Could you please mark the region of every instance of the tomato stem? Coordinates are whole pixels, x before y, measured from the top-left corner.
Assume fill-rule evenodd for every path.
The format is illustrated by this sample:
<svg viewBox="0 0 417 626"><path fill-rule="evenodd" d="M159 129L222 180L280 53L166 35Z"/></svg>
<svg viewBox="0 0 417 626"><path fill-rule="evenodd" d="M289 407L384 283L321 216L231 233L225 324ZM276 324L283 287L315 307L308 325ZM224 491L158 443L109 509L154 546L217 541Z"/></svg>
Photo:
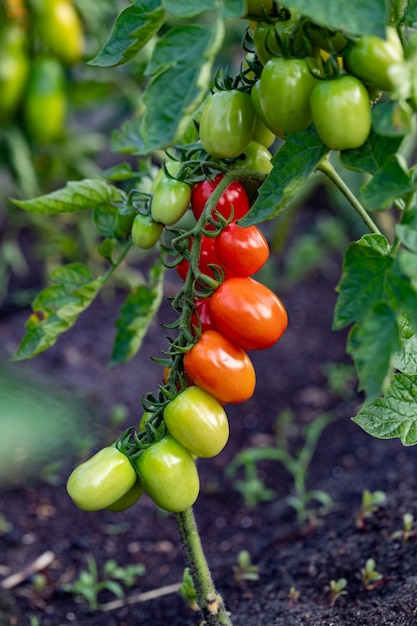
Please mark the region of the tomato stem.
<svg viewBox="0 0 417 626"><path fill-rule="evenodd" d="M233 626L226 611L222 597L216 590L212 578L202 546L193 510L191 507L183 512L176 514L177 522L187 566L189 568L195 589L197 594L197 601L207 626Z"/></svg>
<svg viewBox="0 0 417 626"><path fill-rule="evenodd" d="M372 233L384 235L369 215L366 210L340 176L328 159L328 157L321 160L317 168L320 171L331 180L352 206Z"/></svg>

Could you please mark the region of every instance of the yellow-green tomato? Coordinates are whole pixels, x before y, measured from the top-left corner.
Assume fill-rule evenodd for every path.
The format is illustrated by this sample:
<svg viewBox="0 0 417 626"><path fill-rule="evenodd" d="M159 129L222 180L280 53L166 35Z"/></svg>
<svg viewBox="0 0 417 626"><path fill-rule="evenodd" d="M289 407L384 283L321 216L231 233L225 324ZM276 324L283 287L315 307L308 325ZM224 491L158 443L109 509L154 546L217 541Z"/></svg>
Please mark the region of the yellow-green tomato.
<svg viewBox="0 0 417 626"><path fill-rule="evenodd" d="M154 221L148 215L137 214L133 221L131 232L132 241L135 246L144 249L150 249L157 243L163 231L163 225Z"/></svg>
<svg viewBox="0 0 417 626"><path fill-rule="evenodd" d="M359 79L351 75L342 75L337 79L322 80L314 89L311 95L311 108L314 125L320 138L325 145L334 150L341 150L358 148L366 141L371 129L371 106L368 91Z"/></svg>
<svg viewBox="0 0 417 626"><path fill-rule="evenodd" d="M41 144L46 144L61 138L64 133L67 104L65 75L62 67L56 59L48 55L42 55L35 58L29 80L23 111L26 129L33 140Z"/></svg>
<svg viewBox="0 0 417 626"><path fill-rule="evenodd" d="M189 451L185 448L171 436L167 435L144 450L136 462L137 471L147 493L156 504L163 509L170 512L181 512L193 505L198 496L200 486L198 472L194 461Z"/></svg>
<svg viewBox="0 0 417 626"><path fill-rule="evenodd" d="M108 511L117 512L121 512L126 510L134 505L139 499L143 494L145 490L141 482L137 479L133 486L124 494L120 498L110 505L106 507Z"/></svg>
<svg viewBox="0 0 417 626"><path fill-rule="evenodd" d="M35 4L35 24L40 38L45 47L53 54L57 56L64 64L72 65L80 60L82 56L84 47L84 39L82 23L72 3L68 0L38 0Z"/></svg>
<svg viewBox="0 0 417 626"><path fill-rule="evenodd" d="M133 487L137 479L137 475L127 456L115 447L111 446L102 449L89 459L74 469L67 482L67 491L74 502L80 509L87 511L93 511L107 508L116 502Z"/></svg>
<svg viewBox="0 0 417 626"><path fill-rule="evenodd" d="M242 169L253 170L262 174L269 174L272 169L271 160L272 156L268 149L263 145L255 141L251 141L248 145L241 157L232 164L231 169Z"/></svg>
<svg viewBox="0 0 417 626"><path fill-rule="evenodd" d="M6 29L1 33L0 40L0 121L4 121L10 119L15 112L21 101L29 73L29 58L25 49L20 29L12 27Z"/></svg>
<svg viewBox="0 0 417 626"><path fill-rule="evenodd" d="M275 57L270 59L265 66L261 75L258 94L261 113L261 118L270 130L276 134L296 132L306 128L311 124L310 95L318 80L312 72L316 66L315 62L312 58L304 59Z"/></svg>
<svg viewBox="0 0 417 626"><path fill-rule="evenodd" d="M217 455L226 445L229 435L229 425L225 411L218 401L206 392L197 386L190 386L175 397L164 409L164 421L171 435L193 454L202 458L210 458Z"/></svg>
<svg viewBox="0 0 417 626"><path fill-rule="evenodd" d="M394 87L390 75L390 69L395 65L402 63L404 56L402 46L397 31L391 27L387 27L387 37L385 40L371 35L365 35L346 53L345 64L348 70L353 74L374 88L379 90L388 91Z"/></svg>
<svg viewBox="0 0 417 626"><path fill-rule="evenodd" d="M235 158L241 154L253 137L256 115L249 94L233 89L212 94L205 103L201 117L199 130L202 147L212 156L218 158Z"/></svg>
<svg viewBox="0 0 417 626"><path fill-rule="evenodd" d="M175 224L185 213L189 205L191 198L191 189L189 185L182 181L171 178L163 178L156 187L153 195L151 207L151 212L153 220L167 226Z"/></svg>

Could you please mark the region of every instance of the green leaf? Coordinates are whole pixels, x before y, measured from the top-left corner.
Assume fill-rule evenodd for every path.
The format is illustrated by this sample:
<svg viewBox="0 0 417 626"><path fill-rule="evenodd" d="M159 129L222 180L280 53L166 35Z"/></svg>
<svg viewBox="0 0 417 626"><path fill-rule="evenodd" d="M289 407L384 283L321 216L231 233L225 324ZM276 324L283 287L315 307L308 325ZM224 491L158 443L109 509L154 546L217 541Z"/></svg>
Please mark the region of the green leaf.
<svg viewBox="0 0 417 626"><path fill-rule="evenodd" d="M359 149L346 150L340 153L341 160L345 167L358 171L363 171L372 174L376 174L384 164L388 157L396 153L402 142L402 137L384 137L372 131L367 140Z"/></svg>
<svg viewBox="0 0 417 626"><path fill-rule="evenodd" d="M395 200L402 196L417 190L417 183L412 182L409 174L402 163L400 155L391 155L382 167L365 186L361 188L360 192L364 203L369 210L385 210L391 207Z"/></svg>
<svg viewBox="0 0 417 626"><path fill-rule="evenodd" d="M115 365L125 363L135 355L141 347L143 339L161 303L163 296L163 283L164 273L162 265L156 265L151 269L149 281L149 287L144 286L140 286L130 293L125 302L120 312L120 315L116 323L118 330L115 340L110 364Z"/></svg>
<svg viewBox="0 0 417 626"><path fill-rule="evenodd" d="M122 181L131 180L135 175L130 164L128 163L121 163L109 168L101 171L101 176L106 179L112 181Z"/></svg>
<svg viewBox="0 0 417 626"><path fill-rule="evenodd" d="M396 314L384 301L377 303L370 309L360 325L356 324L350 332L346 351L353 357L357 370L359 383L358 388L364 391L368 398L374 398L386 389L391 377L393 354L399 351L399 335Z"/></svg>
<svg viewBox="0 0 417 626"><path fill-rule="evenodd" d="M315 169L322 158L329 151L320 141L313 127L308 129L288 136L287 140L277 152L272 159L273 168L267 178L258 191L258 197L248 214L238 222L241 226L247 226L271 219L284 210L302 188L310 175Z"/></svg>
<svg viewBox="0 0 417 626"><path fill-rule="evenodd" d="M372 112L372 124L375 132L380 135L390 137L402 137L412 131L413 119L413 110L405 103L397 101L389 101L373 107Z"/></svg>
<svg viewBox="0 0 417 626"><path fill-rule="evenodd" d="M413 252L417 252L417 204L404 213L400 223L396 224L395 229L396 234L403 245Z"/></svg>
<svg viewBox="0 0 417 626"><path fill-rule="evenodd" d="M80 314L90 305L102 286L102 278L93 279L89 270L86 266L80 263L73 263L62 267L58 268L51 273L50 277L54 285L47 287L41 291L32 304L33 313L29 318L26 324L26 334L12 360L19 360L32 358L55 344L59 336L73 325Z"/></svg>
<svg viewBox="0 0 417 626"><path fill-rule="evenodd" d="M115 202L120 202L123 197L123 193L113 186L102 180L97 179L85 179L81 181L69 182L64 188L42 196L29 200L13 200L14 204L29 212L52 215L55 214L70 213L100 207Z"/></svg>
<svg viewBox="0 0 417 626"><path fill-rule="evenodd" d="M411 24L417 21L417 0L409 0L408 4L407 2L407 7L405 16L405 20L406 22Z"/></svg>
<svg viewBox="0 0 417 626"><path fill-rule="evenodd" d="M145 152L168 147L178 141L186 130L194 112L206 95L211 79L211 71L214 58L223 40L224 32L223 22L219 20L212 28L196 25L184 26L172 29L156 44L153 55L148 67L147 73L154 75L143 97L143 102L146 107L141 126L141 134Z"/></svg>
<svg viewBox="0 0 417 626"><path fill-rule="evenodd" d="M417 335L415 334L408 339L404 342L399 353L395 356L393 364L395 368L401 372L408 374L417 374Z"/></svg>
<svg viewBox="0 0 417 626"><path fill-rule="evenodd" d="M400 438L403 445L409 446L417 444L417 375L403 374L395 374L392 383L383 397L366 402L354 420L361 428L374 437L381 439Z"/></svg>
<svg viewBox="0 0 417 626"><path fill-rule="evenodd" d="M221 3L216 0L206 0L198 2L194 0L163 0L163 4L167 12L178 17L193 17L205 11L219 9L222 16L226 18L241 17L244 13L244 5L243 0L224 0Z"/></svg>
<svg viewBox="0 0 417 626"><path fill-rule="evenodd" d="M337 288L339 294L334 313L333 328L340 329L352 323L362 321L370 308L380 300L384 300L386 273L392 264L392 258L388 255L389 251L388 241L381 235L371 234L363 236L360 240L349 245L346 251L343 266L342 276Z"/></svg>
<svg viewBox="0 0 417 626"><path fill-rule="evenodd" d="M351 34L372 34L381 37L385 37L385 27L388 17L386 4L386 0L351 0L349 3L344 0L292 0L285 4L300 11L304 15L310 17L312 21L320 25L333 29L339 30L344 30Z"/></svg>
<svg viewBox="0 0 417 626"><path fill-rule="evenodd" d="M407 250L401 249L398 253L397 257L400 270L406 276L412 280L417 280L417 254L413 252Z"/></svg>
<svg viewBox="0 0 417 626"><path fill-rule="evenodd" d="M93 212L93 217L94 223L99 233L104 237L113 237L115 233L115 220L116 210L114 206L110 205L111 206L103 206L95 208Z"/></svg>
<svg viewBox="0 0 417 626"><path fill-rule="evenodd" d="M136 55L138 51L146 45L159 30L165 21L166 17L166 13L160 4L159 0L144 0L139 2L135 2L135 6L128 7L121 12L116 21L110 34L109 38L101 50L89 63L89 65L101 67L108 67L118 65L126 62Z"/></svg>

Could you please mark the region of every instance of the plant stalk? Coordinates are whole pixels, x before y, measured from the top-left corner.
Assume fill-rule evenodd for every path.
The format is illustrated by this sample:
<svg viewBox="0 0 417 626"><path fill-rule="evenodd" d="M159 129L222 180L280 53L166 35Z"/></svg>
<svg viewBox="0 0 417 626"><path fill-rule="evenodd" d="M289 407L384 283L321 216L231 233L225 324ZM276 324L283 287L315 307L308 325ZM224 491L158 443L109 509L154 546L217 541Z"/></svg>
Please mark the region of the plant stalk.
<svg viewBox="0 0 417 626"><path fill-rule="evenodd" d="M327 158L321 160L317 168L320 171L328 177L345 197L372 233L383 235L383 234L353 193L343 180L329 161Z"/></svg>
<svg viewBox="0 0 417 626"><path fill-rule="evenodd" d="M189 569L197 595L197 601L207 626L233 626L226 611L223 600L220 594L216 591L202 546L193 510L191 507L176 515L177 522L182 544L187 566Z"/></svg>

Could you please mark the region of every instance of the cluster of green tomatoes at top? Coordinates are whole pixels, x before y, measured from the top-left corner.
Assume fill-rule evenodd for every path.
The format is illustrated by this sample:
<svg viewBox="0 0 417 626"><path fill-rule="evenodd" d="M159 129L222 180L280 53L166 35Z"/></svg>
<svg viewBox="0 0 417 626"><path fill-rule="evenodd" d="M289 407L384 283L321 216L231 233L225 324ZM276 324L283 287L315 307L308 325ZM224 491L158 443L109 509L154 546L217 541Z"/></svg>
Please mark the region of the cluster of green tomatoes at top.
<svg viewBox="0 0 417 626"><path fill-rule="evenodd" d="M37 0L29 3L25 0L6 0L0 12L0 123L20 126L32 141L42 145L58 140L64 135L67 107L67 68L80 61L84 48L84 36L82 22L71 0Z"/></svg>
<svg viewBox="0 0 417 626"><path fill-rule="evenodd" d="M251 1L247 3L250 25L247 38L246 78L244 87L215 93L203 111L200 129L202 143L211 154L215 154L215 143L220 136L224 138L222 155L232 158L243 152L254 125L254 119L259 118L274 135L284 139L286 134L304 130L313 123L322 142L331 149L338 150L358 148L366 141L371 129L371 104L384 92L393 91L404 62L404 53L400 38L395 27L387 26L385 40L374 36L355 36L348 33L321 28L295 10L269 0Z"/></svg>
<svg viewBox="0 0 417 626"><path fill-rule="evenodd" d="M256 226L242 227L236 222L250 210L250 202L244 186L239 180L232 181L220 196L206 220L207 204L224 176L220 174L195 183L190 198L192 210L197 224L205 223L190 236L184 231L186 250L174 266L185 284L179 292L188 304L182 306L181 326L187 326L175 343L182 345L182 350L172 352L171 366L166 365L159 396L144 413L137 431L131 431L114 445L103 449L73 471L68 481L67 489L74 502L83 510L108 509L118 511L131 507L145 491L159 507L171 512L181 512L193 504L198 497L200 484L196 458L211 458L220 453L229 438L229 425L224 405L247 401L254 393L256 382L255 369L247 351L268 348L278 341L287 328L287 314L281 301L273 292L252 277L265 263L269 256L269 247L264 236ZM199 245L197 257L192 256L196 239ZM162 177L158 185L169 179Z"/></svg>

